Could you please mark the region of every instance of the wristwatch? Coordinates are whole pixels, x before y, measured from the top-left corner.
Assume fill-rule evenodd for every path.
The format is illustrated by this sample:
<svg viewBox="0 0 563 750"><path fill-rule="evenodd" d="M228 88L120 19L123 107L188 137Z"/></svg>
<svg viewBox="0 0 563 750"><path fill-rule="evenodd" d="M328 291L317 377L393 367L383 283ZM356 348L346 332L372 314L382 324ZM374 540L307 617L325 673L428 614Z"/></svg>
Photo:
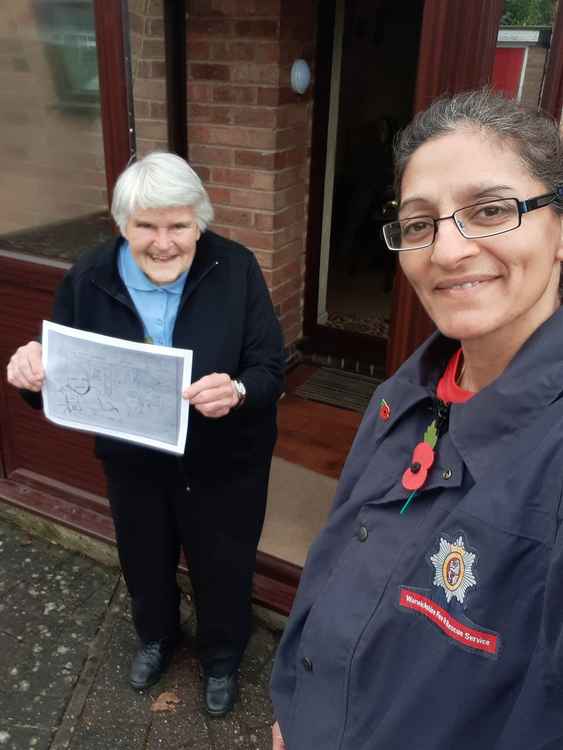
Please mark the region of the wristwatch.
<svg viewBox="0 0 563 750"><path fill-rule="evenodd" d="M238 402L235 406L235 408L240 408L243 404L246 398L246 389L243 383L239 380L233 379L232 382L236 393L238 397Z"/></svg>

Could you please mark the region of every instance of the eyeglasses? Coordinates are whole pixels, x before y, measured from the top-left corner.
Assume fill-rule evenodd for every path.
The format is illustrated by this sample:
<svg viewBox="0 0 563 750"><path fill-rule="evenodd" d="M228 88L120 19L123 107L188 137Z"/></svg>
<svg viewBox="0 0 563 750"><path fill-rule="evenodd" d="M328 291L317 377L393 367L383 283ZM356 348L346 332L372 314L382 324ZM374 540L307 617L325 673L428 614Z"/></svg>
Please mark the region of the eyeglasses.
<svg viewBox="0 0 563 750"><path fill-rule="evenodd" d="M473 204L455 211L450 215L435 219L429 216L418 216L384 224L382 228L383 237L389 249L396 252L424 249L434 244L439 222L452 218L460 234L468 240L493 236L511 231L520 227L523 214L546 206L563 197L563 186L558 186L557 191L521 201L515 198L507 198Z"/></svg>

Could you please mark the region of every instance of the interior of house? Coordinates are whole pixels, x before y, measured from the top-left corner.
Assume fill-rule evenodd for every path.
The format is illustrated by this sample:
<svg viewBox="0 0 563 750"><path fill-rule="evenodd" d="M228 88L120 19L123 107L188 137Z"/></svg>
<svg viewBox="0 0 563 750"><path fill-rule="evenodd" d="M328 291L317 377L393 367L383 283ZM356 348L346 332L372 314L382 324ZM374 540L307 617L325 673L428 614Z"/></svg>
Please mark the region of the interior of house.
<svg viewBox="0 0 563 750"><path fill-rule="evenodd" d="M346 3L341 40L342 52L336 148L334 156L334 191L332 208L327 298L328 326L384 338L388 338L396 257L387 250L381 235L381 226L394 217L392 152L393 136L410 120L416 77L416 69L423 3L417 0L407 14L399 5L386 0L376 3L364 0Z"/></svg>

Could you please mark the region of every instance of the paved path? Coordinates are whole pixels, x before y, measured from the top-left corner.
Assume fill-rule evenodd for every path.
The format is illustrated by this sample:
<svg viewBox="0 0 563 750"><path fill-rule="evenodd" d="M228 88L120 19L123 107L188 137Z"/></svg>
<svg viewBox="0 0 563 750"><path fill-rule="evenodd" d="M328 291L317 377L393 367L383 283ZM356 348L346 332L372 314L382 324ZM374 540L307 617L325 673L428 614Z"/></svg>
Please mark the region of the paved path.
<svg viewBox="0 0 563 750"><path fill-rule="evenodd" d="M158 685L140 694L129 688L127 680L129 663L137 644L128 611L128 597L118 571L27 533L0 518L0 750L236 750L270 750L271 707L268 697L268 683L278 635L257 623L241 671L241 695L233 713L223 719L209 719L203 709L198 666L190 644L193 631L193 614L188 600L183 607L183 629L188 637L177 653L168 672ZM169 693L165 711L157 711L163 693Z"/></svg>

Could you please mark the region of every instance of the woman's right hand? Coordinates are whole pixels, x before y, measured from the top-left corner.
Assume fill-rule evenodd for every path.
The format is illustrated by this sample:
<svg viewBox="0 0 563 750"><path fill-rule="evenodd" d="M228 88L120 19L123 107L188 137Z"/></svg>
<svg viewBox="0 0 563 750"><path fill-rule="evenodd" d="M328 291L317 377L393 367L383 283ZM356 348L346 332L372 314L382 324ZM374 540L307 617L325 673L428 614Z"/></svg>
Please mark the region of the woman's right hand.
<svg viewBox="0 0 563 750"><path fill-rule="evenodd" d="M27 344L18 348L9 361L7 368L7 379L9 383L17 388L24 389L36 392L40 391L44 381L45 375L42 363L42 346L36 341L32 341Z"/></svg>
<svg viewBox="0 0 563 750"><path fill-rule="evenodd" d="M286 750L286 746L284 742L278 722L275 722L272 728L272 750Z"/></svg>

